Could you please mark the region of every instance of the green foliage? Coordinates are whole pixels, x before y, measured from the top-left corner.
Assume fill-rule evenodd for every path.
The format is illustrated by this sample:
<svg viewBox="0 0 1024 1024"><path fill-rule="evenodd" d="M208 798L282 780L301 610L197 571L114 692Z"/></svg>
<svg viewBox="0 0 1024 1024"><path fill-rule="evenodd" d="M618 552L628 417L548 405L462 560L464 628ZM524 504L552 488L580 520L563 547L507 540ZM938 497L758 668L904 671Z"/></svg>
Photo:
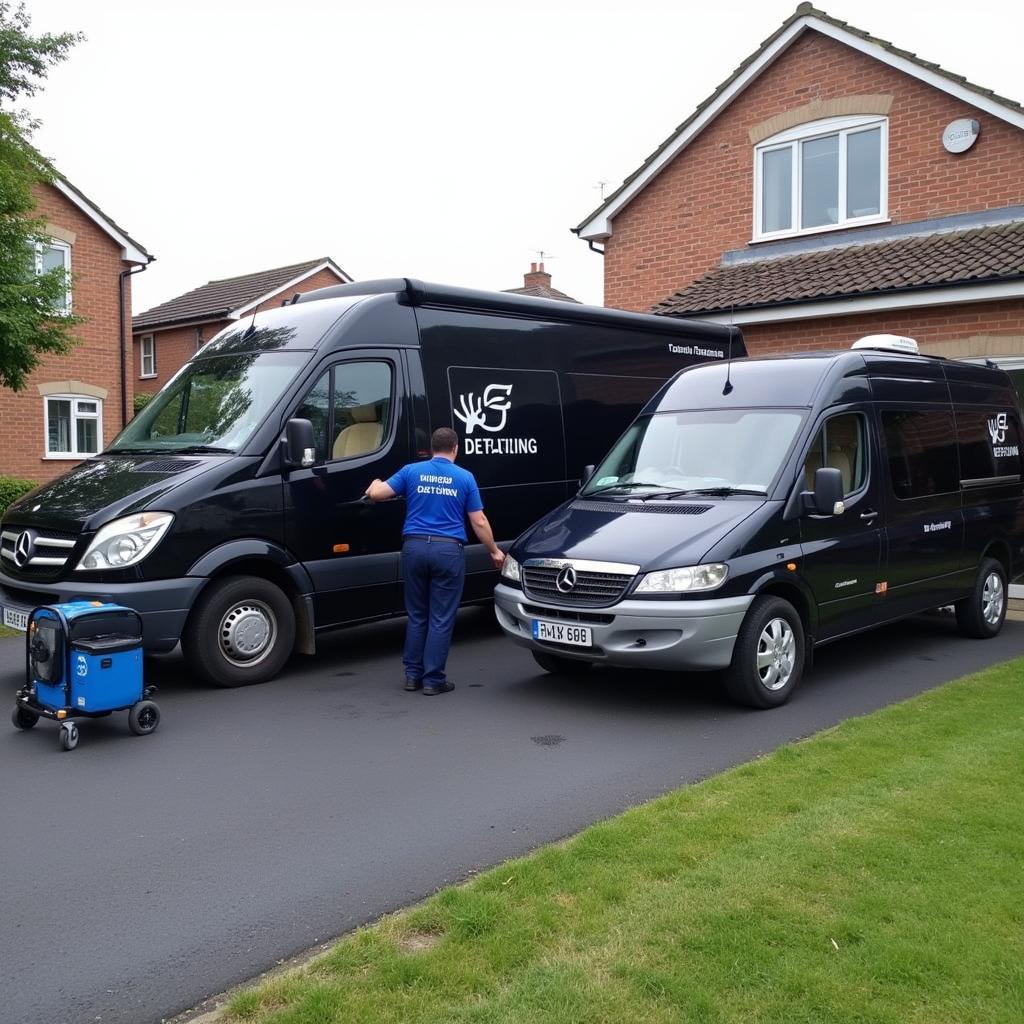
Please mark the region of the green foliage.
<svg viewBox="0 0 1024 1024"><path fill-rule="evenodd" d="M133 412L137 415L154 398L156 393L151 393L141 392L135 394L133 400Z"/></svg>
<svg viewBox="0 0 1024 1024"><path fill-rule="evenodd" d="M1024 906L1020 871L1024 858L1024 803L1020 798L1024 705L1020 683L1024 659L1017 659L859 719L598 824L566 842L504 865L349 936L311 964L238 994L228 1006L228 1018L270 1024L670 1024L950 1024L963 1021L1016 1024L1024 1019Z"/></svg>
<svg viewBox="0 0 1024 1024"><path fill-rule="evenodd" d="M11 504L23 495L38 486L35 482L10 476L0 476L0 515L4 512Z"/></svg>
<svg viewBox="0 0 1024 1024"><path fill-rule="evenodd" d="M79 319L56 311L62 310L70 283L66 270L58 267L38 276L35 271L36 241L45 237L45 220L34 215L34 187L54 179L54 170L29 141L36 124L24 111L13 109L12 104L37 93L50 67L66 59L72 46L82 37L75 33L31 35L30 19L24 7L0 0L0 386L21 390L42 354L67 352L74 343L73 330Z"/></svg>

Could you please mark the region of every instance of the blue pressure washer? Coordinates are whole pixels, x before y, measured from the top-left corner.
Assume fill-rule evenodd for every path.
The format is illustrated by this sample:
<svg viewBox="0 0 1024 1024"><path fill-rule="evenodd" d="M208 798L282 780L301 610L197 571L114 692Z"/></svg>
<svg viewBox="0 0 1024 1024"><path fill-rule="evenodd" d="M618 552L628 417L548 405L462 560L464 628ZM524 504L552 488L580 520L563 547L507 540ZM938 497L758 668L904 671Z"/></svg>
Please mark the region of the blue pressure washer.
<svg viewBox="0 0 1024 1024"><path fill-rule="evenodd" d="M16 729L32 729L41 717L60 722L59 742L64 751L76 748L79 737L75 719L103 717L116 711L129 710L129 727L136 736L152 733L160 722L160 708L150 698L157 688L143 686L142 621L136 611L115 604L83 600L34 608L29 617L26 637L27 651L27 684L16 693L16 706L11 718Z"/></svg>

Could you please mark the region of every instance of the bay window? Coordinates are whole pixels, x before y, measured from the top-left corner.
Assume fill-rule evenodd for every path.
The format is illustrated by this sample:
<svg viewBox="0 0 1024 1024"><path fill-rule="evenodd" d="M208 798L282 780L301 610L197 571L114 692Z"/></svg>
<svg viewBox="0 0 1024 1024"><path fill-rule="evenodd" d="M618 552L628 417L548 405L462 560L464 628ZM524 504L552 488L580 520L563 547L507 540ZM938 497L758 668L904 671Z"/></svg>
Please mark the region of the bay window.
<svg viewBox="0 0 1024 1024"><path fill-rule="evenodd" d="M789 129L761 142L755 149L754 241L879 222L887 219L887 164L888 120L882 116L830 118Z"/></svg>

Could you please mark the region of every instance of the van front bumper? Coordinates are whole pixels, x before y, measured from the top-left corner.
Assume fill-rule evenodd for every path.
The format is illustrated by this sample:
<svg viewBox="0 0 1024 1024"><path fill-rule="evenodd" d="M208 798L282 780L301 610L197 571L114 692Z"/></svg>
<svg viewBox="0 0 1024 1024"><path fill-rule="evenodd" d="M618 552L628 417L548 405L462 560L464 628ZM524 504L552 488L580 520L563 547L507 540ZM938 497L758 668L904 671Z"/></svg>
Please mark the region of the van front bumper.
<svg viewBox="0 0 1024 1024"><path fill-rule="evenodd" d="M25 613L40 605L82 600L108 601L134 609L142 616L144 651L155 654L171 652L177 644L189 612L202 587L209 581L205 578L195 577L119 584L81 583L71 580L48 583L18 580L0 571L0 606Z"/></svg>
<svg viewBox="0 0 1024 1024"><path fill-rule="evenodd" d="M530 599L522 590L499 584L495 591L496 616L505 633L515 642L530 649L578 659L614 665L676 670L710 670L726 668L729 664L740 625L753 599L752 595L698 600L624 600L610 607L597 609L550 606ZM581 648L534 640L531 623L535 619L586 626L592 630L593 647Z"/></svg>

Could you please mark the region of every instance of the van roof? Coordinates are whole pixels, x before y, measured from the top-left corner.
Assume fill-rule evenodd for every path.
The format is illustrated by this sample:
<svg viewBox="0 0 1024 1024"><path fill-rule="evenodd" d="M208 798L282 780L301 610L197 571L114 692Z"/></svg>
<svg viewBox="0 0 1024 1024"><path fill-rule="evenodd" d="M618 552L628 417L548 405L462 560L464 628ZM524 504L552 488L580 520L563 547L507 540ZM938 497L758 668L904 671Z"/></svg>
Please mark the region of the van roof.
<svg viewBox="0 0 1024 1024"><path fill-rule="evenodd" d="M553 320L650 331L673 336L695 337L722 342L732 338L735 358L746 354L739 328L696 320L639 313L591 305L566 303L549 299L503 292L480 290L420 281L409 278L386 278L328 287L296 295L284 303L289 305L339 298L393 294L404 304L415 306L437 306L495 312Z"/></svg>

